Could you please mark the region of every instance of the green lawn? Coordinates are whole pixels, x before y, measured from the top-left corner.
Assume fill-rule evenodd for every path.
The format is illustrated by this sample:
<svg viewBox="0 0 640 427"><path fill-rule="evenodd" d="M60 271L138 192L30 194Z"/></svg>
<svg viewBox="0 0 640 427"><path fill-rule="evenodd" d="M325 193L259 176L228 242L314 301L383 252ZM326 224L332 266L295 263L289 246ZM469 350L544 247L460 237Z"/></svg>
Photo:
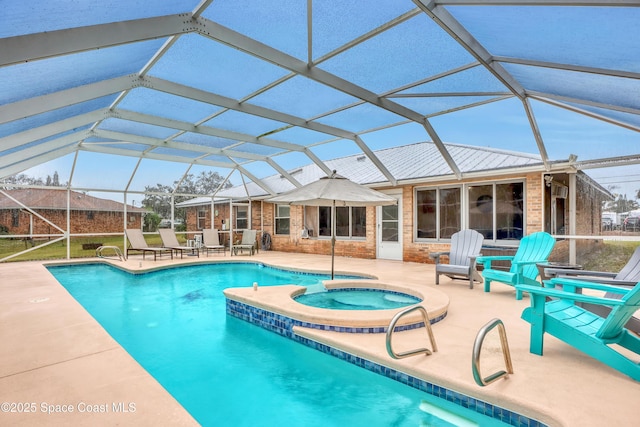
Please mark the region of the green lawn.
<svg viewBox="0 0 640 427"><path fill-rule="evenodd" d="M91 237L83 237L71 238L70 254L71 258L78 258L91 257L95 256L96 252L94 248L83 249L83 244L100 243L105 246L118 246L124 254L123 245L123 236L93 236ZM10 259L9 261L45 260L52 259L65 259L67 255L67 240L65 239ZM0 258L19 252L32 247L29 242L19 239L0 239ZM145 235L145 239L150 246L161 246L161 242L160 235ZM34 245L39 245L44 243L48 240L36 240Z"/></svg>
<svg viewBox="0 0 640 427"><path fill-rule="evenodd" d="M608 271L618 272L627 262L638 245L638 242L607 242L601 246L599 251L591 253L579 260L585 270ZM70 253L72 258L82 258L95 256L95 249L83 249L81 245L91 243L100 243L106 246L116 246L123 250L123 236L94 236L94 237L71 238L71 249ZM44 260L53 259L66 259L66 254L66 239L11 259L9 261ZM13 254L31 247L29 243L21 240L0 239L0 258ZM162 246L160 236L156 234L145 234L145 239L150 246ZM182 235L177 235L180 242L185 240ZM35 244L45 243L43 241L39 241Z"/></svg>
<svg viewBox="0 0 640 427"><path fill-rule="evenodd" d="M591 253L583 257L580 262L585 270L617 272L621 270L631 257L639 242L619 242L607 242L601 246L600 250Z"/></svg>

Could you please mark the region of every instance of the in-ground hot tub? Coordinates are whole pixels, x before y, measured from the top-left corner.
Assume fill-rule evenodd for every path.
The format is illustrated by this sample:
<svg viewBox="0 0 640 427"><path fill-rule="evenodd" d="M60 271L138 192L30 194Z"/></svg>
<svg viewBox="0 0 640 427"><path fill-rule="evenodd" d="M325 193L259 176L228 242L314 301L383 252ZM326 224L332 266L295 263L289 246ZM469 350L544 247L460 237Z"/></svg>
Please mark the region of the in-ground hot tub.
<svg viewBox="0 0 640 427"><path fill-rule="evenodd" d="M345 310L375 310L394 309L408 306L419 303L423 300L408 294L389 290L372 288L337 288L321 292L305 293L294 298L296 302L306 305L319 308Z"/></svg>
<svg viewBox="0 0 640 427"><path fill-rule="evenodd" d="M386 333L391 320L395 314L413 305L421 305L426 309L432 324L443 320L447 314L450 298L440 290L424 287L417 288L399 283L382 283L376 280L346 280L324 281L322 293L326 296L345 295L345 291L358 290L366 290L368 296L386 298L386 303L393 299L398 301L404 306L397 308L376 308L357 306L355 299L348 301L350 309L335 309L306 305L297 300L300 296L311 293L309 287L294 285L288 285L251 288L230 288L223 290L227 300L227 313L238 312L240 317L266 325L273 325L277 328L291 328L291 334L302 333L302 329L315 329L348 333ZM413 329L424 326L424 320L420 313L414 312L400 318L395 330Z"/></svg>

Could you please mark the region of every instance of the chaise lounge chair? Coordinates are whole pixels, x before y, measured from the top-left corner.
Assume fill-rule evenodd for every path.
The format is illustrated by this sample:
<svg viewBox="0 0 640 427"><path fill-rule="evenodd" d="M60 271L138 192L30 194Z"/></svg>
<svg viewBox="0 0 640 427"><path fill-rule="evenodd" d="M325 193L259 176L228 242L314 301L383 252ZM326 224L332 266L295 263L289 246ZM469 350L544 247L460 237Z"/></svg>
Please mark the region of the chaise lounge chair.
<svg viewBox="0 0 640 427"><path fill-rule="evenodd" d="M476 258L480 256L480 251L484 240L484 236L475 230L468 229L454 233L451 237L451 246L449 252L443 252L431 253L429 256L435 260L436 266L436 274L435 283L439 286L439 277L441 274L449 277L452 279L468 279L470 289L473 289L474 280L482 282L482 278L476 269ZM447 255L449 259L449 264L440 263L440 256Z"/></svg>
<svg viewBox="0 0 640 427"><path fill-rule="evenodd" d="M234 255L238 255L238 250L244 252L244 250L249 250L251 256L253 255L257 245L256 241L256 237L257 231L248 229L243 231L241 243L238 244L234 244L232 248Z"/></svg>
<svg viewBox="0 0 640 427"><path fill-rule="evenodd" d="M532 305L523 311L522 318L531 324L530 341L530 352L542 356L544 334L548 333L605 364L640 382L640 364L618 351L612 344L618 345L640 356L640 338L624 327L633 314L640 308L640 282L630 289L609 285L564 278L556 278L545 282L546 287L526 285L515 285L518 290L529 292ZM593 304L606 305L612 308L608 316L603 318L575 304L577 301ZM620 298L606 298L587 295L576 292L582 288L610 292L619 294ZM563 289L552 289L559 286ZM553 298L546 303L548 297Z"/></svg>
<svg viewBox="0 0 640 427"><path fill-rule="evenodd" d="M184 251L187 251L191 253L195 253L199 258L199 248L181 245L178 241L176 236L174 230L170 229L159 229L160 236L162 240L164 248L169 248L177 253L179 251L182 259Z"/></svg>
<svg viewBox="0 0 640 427"><path fill-rule="evenodd" d="M219 234L217 229L203 229L203 244L202 248L206 251L207 257L210 250L220 252L221 250L226 257L226 247L220 244L219 239Z"/></svg>
<svg viewBox="0 0 640 427"><path fill-rule="evenodd" d="M572 278L585 281L608 284L630 288L634 287L640 280L640 246L638 246L627 263L618 273L610 272L593 271L572 269L559 269L549 268L545 269L545 274L549 277L561 277ZM586 309L603 317L607 317L611 311L610 307L588 303L577 302L576 304ZM640 318L632 316L625 326L628 329L640 335ZM604 298L620 298L622 294L610 292L604 293Z"/></svg>
<svg viewBox="0 0 640 427"><path fill-rule="evenodd" d="M173 259L173 251L167 248L154 247L150 247L147 243L141 229L125 229L125 232L128 243L128 246L126 250L126 259L129 255L129 252L134 251L142 252L144 260L146 252L150 252L154 254L154 262L158 254L162 255L162 253L168 253L171 255L171 259Z"/></svg>
<svg viewBox="0 0 640 427"><path fill-rule="evenodd" d="M514 256L482 256L477 259L477 262L483 265L482 275L484 278L484 292L490 292L490 283L493 281L504 283L514 287L521 284L540 285L537 279L539 272L536 264L546 262L555 244L555 239L549 234L545 232L536 232L524 237L520 242L519 247ZM509 271L503 271L491 268L491 262L499 260L507 260L511 261L511 267ZM522 300L522 291L516 287L516 300Z"/></svg>

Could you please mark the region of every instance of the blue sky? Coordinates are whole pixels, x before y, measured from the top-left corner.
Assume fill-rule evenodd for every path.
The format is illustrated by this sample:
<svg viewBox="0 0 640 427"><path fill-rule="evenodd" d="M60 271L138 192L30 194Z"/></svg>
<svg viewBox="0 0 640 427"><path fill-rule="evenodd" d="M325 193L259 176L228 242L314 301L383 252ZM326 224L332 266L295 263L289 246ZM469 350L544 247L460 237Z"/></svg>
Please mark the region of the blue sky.
<svg viewBox="0 0 640 427"><path fill-rule="evenodd" d="M551 160L566 160L570 154L578 154L578 160L584 160L627 155L640 152L640 134L617 126L537 102L533 107ZM535 141L516 101L503 101L471 109L433 118L432 123L444 141L475 146L485 146L527 153L538 154ZM138 159L81 152L73 179L74 186L116 189L125 188ZM132 190L143 190L145 185L170 184L186 172L188 165L179 163L173 164L148 160L142 162L131 185ZM362 139L374 150L429 140L428 136L422 127L415 124L407 124L375 133L362 135ZM640 187L640 165L601 169L592 169L585 171L604 186L615 185L614 192L624 193L631 199ZM359 153L359 148L352 142L343 140L313 148L314 152L323 160ZM71 169L73 156L67 156L28 170L26 174L43 177L58 170L62 181L67 180ZM311 162L306 157L298 153L274 157L276 161L288 170ZM273 169L263 163L246 167L260 178L276 173ZM196 174L209 168L194 165L189 172ZM232 177L232 182L236 185L242 184L236 172ZM227 176L229 169L214 169L222 175ZM140 200L140 196L130 196L135 200Z"/></svg>
<svg viewBox="0 0 640 427"><path fill-rule="evenodd" d="M322 116L316 121L355 133L373 150L431 140L423 127L415 122L370 133L365 131L403 118L369 105L332 112L357 100L353 92L336 90L334 85L299 75L271 87L273 81L289 74L312 58L317 69L384 96L391 94L390 100L423 116L490 97L475 93L508 92L495 76L477 63L478 56L472 54L409 1L353 2L313 2L310 16L306 2L283 0L266 3L244 0L217 0L209 5L202 16L230 29L226 42L219 43L196 32L184 34L156 61L146 75L225 96L307 119ZM640 38L629 36L636 33L640 7L477 6L469 4L443 6L468 32L528 94L570 102L584 101L594 115L601 112L596 105L613 105L628 111L638 111L640 56ZM95 49L0 68L0 73L24 83L4 88L9 101L140 71L165 40L158 39ZM572 154L583 160L640 154L640 133L531 99L533 111L550 160L566 160ZM428 118L443 142L540 154L521 102L516 97ZM229 111L189 97L179 97L169 91L138 87L131 89L116 108L161 117L257 135L283 126L276 118L255 120L238 111ZM56 11L15 2L16 16L2 20L6 36L150 16L194 8L198 3L167 6L165 2L114 2L126 7L112 7L96 1L94 8ZM123 190L136 166L137 159L81 152L72 185ZM129 188L141 192L146 185L171 184L187 171L188 165L144 160ZM640 171L637 165L613 169L595 169L586 171L603 185L633 198L640 185ZM176 133L176 129L110 118L100 122L100 129L151 135L162 140ZM311 148L323 160L361 152L354 142L342 140ZM44 177L58 171L62 180L68 179L74 156L67 156L26 171L31 175ZM270 135L273 139L305 145L325 136L306 129L294 128ZM279 51L276 55L263 48L247 54L232 32L238 32ZM283 168L292 169L311 162L305 155L293 153L274 157ZM244 166L258 178L278 173L264 163ZM620 117L640 127L637 115L609 111L608 117ZM256 145L247 148L258 154L270 149ZM230 180L236 185L243 183L236 172ZM189 173L197 174L206 168L195 165ZM374 30L374 36L349 42ZM223 177L228 175L226 168L217 170ZM385 23L405 15L391 26ZM280 52L291 56L282 62Z"/></svg>

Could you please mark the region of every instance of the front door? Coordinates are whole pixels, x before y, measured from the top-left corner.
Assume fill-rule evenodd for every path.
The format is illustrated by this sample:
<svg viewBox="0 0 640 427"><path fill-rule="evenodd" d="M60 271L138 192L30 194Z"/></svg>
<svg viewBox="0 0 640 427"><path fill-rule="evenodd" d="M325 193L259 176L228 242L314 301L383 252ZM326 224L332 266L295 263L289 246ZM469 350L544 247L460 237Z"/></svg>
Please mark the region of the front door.
<svg viewBox="0 0 640 427"><path fill-rule="evenodd" d="M397 205L387 206L377 206L377 258L395 260L403 260L402 241L402 207L401 203L402 199L402 192L386 193L398 199Z"/></svg>

